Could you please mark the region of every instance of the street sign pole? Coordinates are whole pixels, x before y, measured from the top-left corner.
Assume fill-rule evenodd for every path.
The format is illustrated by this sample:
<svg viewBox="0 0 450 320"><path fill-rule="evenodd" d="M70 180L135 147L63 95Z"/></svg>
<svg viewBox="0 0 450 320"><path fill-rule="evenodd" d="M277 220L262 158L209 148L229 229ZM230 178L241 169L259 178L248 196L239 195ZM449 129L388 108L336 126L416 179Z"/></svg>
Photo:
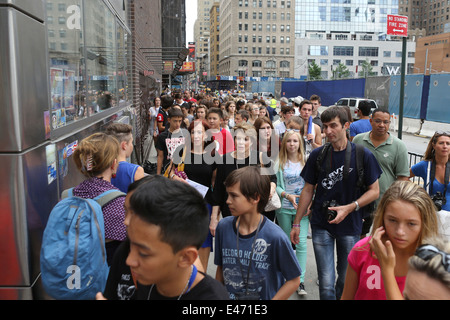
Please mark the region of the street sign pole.
<svg viewBox="0 0 450 320"><path fill-rule="evenodd" d="M400 88L399 111L399 117L398 138L402 139L403 116L404 102L404 89L405 83L406 61L407 40L408 24L408 16L391 15L387 15L387 34L390 35L399 36L403 37L402 42L402 52L401 73Z"/></svg>
<svg viewBox="0 0 450 320"><path fill-rule="evenodd" d="M406 52L407 48L406 47L407 41L406 37L403 37L402 42L402 59L401 70L400 91L399 112L399 118L398 139L402 139L403 116L404 102L405 79L406 59Z"/></svg>

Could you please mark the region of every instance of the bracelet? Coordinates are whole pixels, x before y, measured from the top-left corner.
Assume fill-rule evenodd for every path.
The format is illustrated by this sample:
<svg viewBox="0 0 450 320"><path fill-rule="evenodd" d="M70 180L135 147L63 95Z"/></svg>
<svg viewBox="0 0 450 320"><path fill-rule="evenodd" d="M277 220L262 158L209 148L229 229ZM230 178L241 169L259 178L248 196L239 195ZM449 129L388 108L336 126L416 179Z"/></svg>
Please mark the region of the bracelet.
<svg viewBox="0 0 450 320"><path fill-rule="evenodd" d="M292 227L295 227L299 228L300 226L300 224L292 224Z"/></svg>
<svg viewBox="0 0 450 320"><path fill-rule="evenodd" d="M357 201L354 201L354 202L356 206L355 211L357 211L361 208L360 207Z"/></svg>
<svg viewBox="0 0 450 320"><path fill-rule="evenodd" d="M170 179L174 179L172 178L176 175L174 174L173 173L170 177Z"/></svg>

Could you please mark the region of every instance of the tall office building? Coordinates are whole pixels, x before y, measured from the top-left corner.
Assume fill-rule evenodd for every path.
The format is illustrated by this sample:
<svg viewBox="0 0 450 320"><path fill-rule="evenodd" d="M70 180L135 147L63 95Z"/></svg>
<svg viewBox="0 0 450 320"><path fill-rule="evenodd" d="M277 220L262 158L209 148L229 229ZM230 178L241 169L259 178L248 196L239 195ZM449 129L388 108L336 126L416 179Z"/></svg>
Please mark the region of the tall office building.
<svg viewBox="0 0 450 320"><path fill-rule="evenodd" d="M197 56L201 56L209 53L209 46L210 22L210 10L215 1L213 0L190 0L193 1L197 1L197 18L194 25L194 40L196 43L196 52Z"/></svg>
<svg viewBox="0 0 450 320"><path fill-rule="evenodd" d="M202 82L205 78L210 75L210 12L212 5L216 2L213 0L190 0L193 1L197 1L197 18L194 25L194 40L196 44L196 67L198 76Z"/></svg>
<svg viewBox="0 0 450 320"><path fill-rule="evenodd" d="M327 39L331 39L333 33L341 33L348 34L348 38L354 40L359 40L358 35L372 34L377 35L386 33L387 14L398 14L398 0L299 0L295 0L295 33L297 37L306 38L309 34L313 34L317 32L326 34Z"/></svg>
<svg viewBox="0 0 450 320"><path fill-rule="evenodd" d="M220 22L220 11L219 2L215 2L212 6L210 12L210 36L209 45L210 53L209 51L210 61L210 76L215 76L219 75L220 46L220 28L219 30Z"/></svg>
<svg viewBox="0 0 450 320"><path fill-rule="evenodd" d="M167 48L172 47L180 48L186 46L186 19L185 0L161 0L162 12L162 46Z"/></svg>
<svg viewBox="0 0 450 320"><path fill-rule="evenodd" d="M220 75L264 77L293 77L294 73L294 18L295 12L294 1L276 0L220 0L220 52L219 71Z"/></svg>
<svg viewBox="0 0 450 320"><path fill-rule="evenodd" d="M399 14L404 15L409 17L408 22L408 26L411 34L417 35L417 37L424 36L430 36L450 32L450 0L399 0Z"/></svg>
<svg viewBox="0 0 450 320"><path fill-rule="evenodd" d="M170 78L172 73L172 66L178 58L177 57L181 49L186 47L186 19L185 0L161 0L161 11L162 25L161 29L162 47L163 73L163 86L172 85L172 79Z"/></svg>
<svg viewBox="0 0 450 320"><path fill-rule="evenodd" d="M322 78L327 79L333 77L333 72L340 63L344 64L350 72L352 77L356 77L363 63L367 62L371 65L374 75L385 75L399 73L398 68L401 64L401 57L402 45L400 40L387 35L387 14L398 14L399 9L398 0L295 0L295 51L296 55L295 64L295 77L308 76L308 67L313 61L322 68ZM407 50L407 63L409 72L413 71L415 43L408 41Z"/></svg>

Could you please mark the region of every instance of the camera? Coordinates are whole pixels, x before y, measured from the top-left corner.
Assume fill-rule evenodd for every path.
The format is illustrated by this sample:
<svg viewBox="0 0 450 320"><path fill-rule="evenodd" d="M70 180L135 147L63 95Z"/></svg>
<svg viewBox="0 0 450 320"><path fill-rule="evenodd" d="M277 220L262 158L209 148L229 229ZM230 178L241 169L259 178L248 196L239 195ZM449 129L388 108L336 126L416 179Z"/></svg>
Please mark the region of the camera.
<svg viewBox="0 0 450 320"><path fill-rule="evenodd" d="M447 204L446 203L446 199L442 193L440 192L436 192L431 198L435 205L437 210L438 211L442 210L443 205Z"/></svg>
<svg viewBox="0 0 450 320"><path fill-rule="evenodd" d="M323 202L322 207L323 212L326 214L328 222L329 221L331 221L335 219L337 215L337 211L333 210L329 210L328 207L335 207L339 206L339 205L336 200L330 200L332 201L327 201Z"/></svg>

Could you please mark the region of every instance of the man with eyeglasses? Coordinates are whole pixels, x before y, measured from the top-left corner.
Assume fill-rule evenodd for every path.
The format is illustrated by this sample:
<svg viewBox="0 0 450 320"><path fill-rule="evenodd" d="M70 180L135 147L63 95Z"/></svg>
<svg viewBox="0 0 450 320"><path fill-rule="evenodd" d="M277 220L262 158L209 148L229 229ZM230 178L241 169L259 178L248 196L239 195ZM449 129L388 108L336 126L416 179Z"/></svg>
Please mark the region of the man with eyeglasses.
<svg viewBox="0 0 450 320"><path fill-rule="evenodd" d="M369 149L374 155L383 171L379 179L379 186L380 194L375 203L376 206L384 193L395 180L409 180L409 167L407 147L403 141L394 136L389 133L390 120L390 116L389 112L381 109L377 109L373 112L372 117L369 121L371 126L371 130L367 132L356 135L352 142L358 144L360 144ZM373 212L370 216L364 219L362 234L363 237L369 232L373 218Z"/></svg>

